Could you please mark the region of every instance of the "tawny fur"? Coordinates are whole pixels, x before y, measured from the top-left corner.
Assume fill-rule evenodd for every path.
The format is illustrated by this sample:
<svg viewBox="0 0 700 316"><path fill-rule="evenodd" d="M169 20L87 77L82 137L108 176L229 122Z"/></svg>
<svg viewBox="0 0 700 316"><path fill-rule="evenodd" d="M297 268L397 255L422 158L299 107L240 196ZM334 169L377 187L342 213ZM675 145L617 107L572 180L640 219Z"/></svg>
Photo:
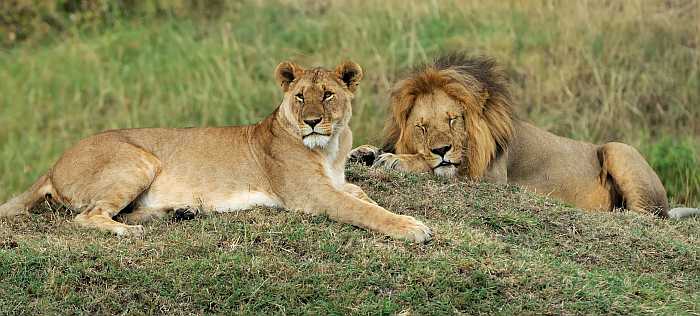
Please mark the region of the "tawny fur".
<svg viewBox="0 0 700 316"><path fill-rule="evenodd" d="M385 131L385 144L381 150L368 145L360 146L351 152L351 157L375 157L374 166L414 172L430 172L445 176L462 176L474 180L483 179L496 182L520 184L533 191L554 197L584 209L608 211L617 208L626 208L636 212L656 214L661 217L669 217L669 207L664 187L656 174L637 150L626 144L612 143L597 145L561 137L514 118L505 74L493 60L481 57L469 58L459 54L452 54L439 59L434 63L419 68L397 83L392 93L391 113ZM671 213L671 217L680 217L698 213L685 210ZM439 148L448 149L443 156Z"/></svg>
<svg viewBox="0 0 700 316"><path fill-rule="evenodd" d="M352 111L351 101L363 74L360 66L351 62L341 63L333 72L321 68L305 69L293 63L283 62L275 69L275 76L284 93L281 105L269 116L256 125L234 127L173 129L162 128L113 130L101 133L83 140L63 154L53 167L28 190L0 207L0 217L16 215L25 212L47 196L81 213L74 220L77 224L123 235L142 235L144 230L140 223L164 216L175 209L194 207L207 211L223 212L263 205L295 209L314 214L326 214L334 220L378 231L393 237L421 242L430 238L430 229L412 217L394 214L377 205L358 187L344 181L344 164L352 143L352 135L348 125ZM121 213L128 208L134 211Z"/></svg>

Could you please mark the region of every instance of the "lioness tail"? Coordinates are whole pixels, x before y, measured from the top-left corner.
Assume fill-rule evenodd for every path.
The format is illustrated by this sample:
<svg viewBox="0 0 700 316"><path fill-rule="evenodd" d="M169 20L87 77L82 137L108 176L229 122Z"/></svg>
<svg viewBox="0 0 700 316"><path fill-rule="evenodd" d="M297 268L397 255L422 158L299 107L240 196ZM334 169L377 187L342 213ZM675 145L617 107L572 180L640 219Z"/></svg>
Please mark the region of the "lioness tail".
<svg viewBox="0 0 700 316"><path fill-rule="evenodd" d="M52 193L52 186L48 175L43 175L26 191L11 199L4 204L0 205L0 217L10 217L25 213L30 209L46 195Z"/></svg>

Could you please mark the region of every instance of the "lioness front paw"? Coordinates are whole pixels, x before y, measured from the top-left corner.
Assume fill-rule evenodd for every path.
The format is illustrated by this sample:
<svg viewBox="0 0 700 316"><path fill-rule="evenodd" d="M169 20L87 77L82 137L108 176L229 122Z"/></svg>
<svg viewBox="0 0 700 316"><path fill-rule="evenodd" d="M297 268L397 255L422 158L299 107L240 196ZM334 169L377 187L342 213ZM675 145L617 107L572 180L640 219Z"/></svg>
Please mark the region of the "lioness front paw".
<svg viewBox="0 0 700 316"><path fill-rule="evenodd" d="M374 162L372 166L374 168L382 168L386 169L403 171L407 171L402 160L398 155L390 153L385 153L378 156L378 157Z"/></svg>
<svg viewBox="0 0 700 316"><path fill-rule="evenodd" d="M352 162L360 163L365 165L370 166L375 162L375 160L380 153L380 149L374 146L368 145L361 145L351 150L348 156L349 161Z"/></svg>
<svg viewBox="0 0 700 316"><path fill-rule="evenodd" d="M407 240L419 243L427 242L432 239L432 230L428 226L412 217L403 215L397 215L398 217L392 224L392 228L388 233L388 235L394 238Z"/></svg>

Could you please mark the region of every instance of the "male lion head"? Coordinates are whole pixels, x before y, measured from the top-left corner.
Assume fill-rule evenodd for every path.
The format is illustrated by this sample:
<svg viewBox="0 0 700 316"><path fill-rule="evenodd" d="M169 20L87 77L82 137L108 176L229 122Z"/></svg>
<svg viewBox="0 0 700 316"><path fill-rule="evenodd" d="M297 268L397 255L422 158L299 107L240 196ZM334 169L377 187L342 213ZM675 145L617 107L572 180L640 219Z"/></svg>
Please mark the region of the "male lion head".
<svg viewBox="0 0 700 316"><path fill-rule="evenodd" d="M276 80L284 92L284 97L281 109L289 122L308 148L324 148L340 128L347 125L352 113L351 100L363 75L361 67L353 62L347 61L340 64L332 71L320 68L305 69L292 62L283 62L278 65L275 71Z"/></svg>
<svg viewBox="0 0 700 316"><path fill-rule="evenodd" d="M487 169L490 162L499 152L505 149L512 134L512 114L505 76L496 66L495 62L486 58L467 58L462 55L453 54L439 58L434 63L420 67L395 85L391 97L391 113L386 126L386 142L382 150L399 154L418 154L436 175L451 177L459 173L474 179L480 178Z"/></svg>

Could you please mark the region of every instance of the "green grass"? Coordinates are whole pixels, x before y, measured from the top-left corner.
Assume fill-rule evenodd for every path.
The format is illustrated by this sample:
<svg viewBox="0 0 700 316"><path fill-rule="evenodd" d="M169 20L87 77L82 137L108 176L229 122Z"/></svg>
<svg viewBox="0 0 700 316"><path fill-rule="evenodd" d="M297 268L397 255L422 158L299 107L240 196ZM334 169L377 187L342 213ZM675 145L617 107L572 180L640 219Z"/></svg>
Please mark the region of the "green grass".
<svg viewBox="0 0 700 316"><path fill-rule="evenodd" d="M249 211L205 216L186 222L163 220L148 225L145 239L120 239L104 233L76 228L68 222L72 218L66 210L45 208L13 221L0 221L0 299L0 314L151 313L186 314L194 313L393 314L407 311L416 314L488 313L509 314L630 314L685 314L700 311L700 242L700 220L671 221L630 213L586 213L525 192L517 187L479 183L451 182L428 176L404 175L350 165L347 178L363 187L378 203L394 211L424 219L437 233L432 242L417 246L321 218L279 209L260 208Z"/></svg>

